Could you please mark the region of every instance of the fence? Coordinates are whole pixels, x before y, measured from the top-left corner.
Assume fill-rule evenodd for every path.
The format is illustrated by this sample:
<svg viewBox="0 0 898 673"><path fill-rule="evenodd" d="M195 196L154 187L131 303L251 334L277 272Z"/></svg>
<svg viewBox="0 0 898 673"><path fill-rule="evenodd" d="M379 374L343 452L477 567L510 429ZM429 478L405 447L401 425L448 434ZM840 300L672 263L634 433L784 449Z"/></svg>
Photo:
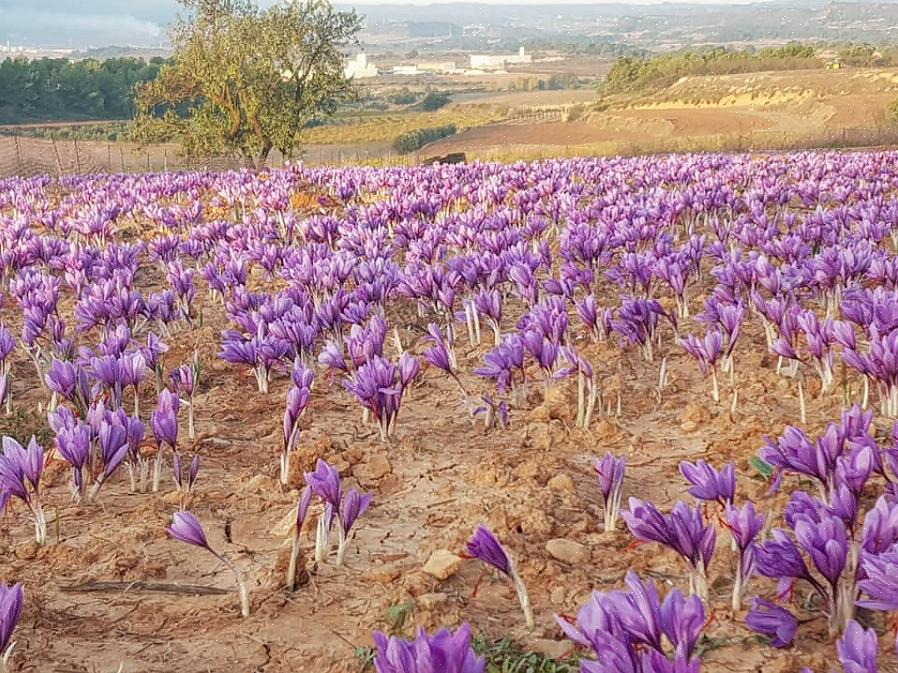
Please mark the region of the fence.
<svg viewBox="0 0 898 673"><path fill-rule="evenodd" d="M792 150L797 149L876 148L898 146L898 129L889 127L873 128L858 127L833 129L799 134L765 130L742 133L648 139L637 142L623 140L579 145L530 145L483 147L469 152L470 156L490 160L542 159L547 157L628 155L675 152ZM141 147L131 143L40 139L13 136L0 136L0 176L63 175L90 173L150 172L170 170L226 170L243 168L243 160L230 157L188 158L181 156L176 145L157 145ZM370 144L363 145L319 145L305 147L301 160L310 165L376 164L414 165L430 153L426 148L419 153L396 155L387 144ZM268 163L273 167L283 166L284 158L274 151ZM534 114L552 117L563 113L557 110L534 110ZM533 136L538 140L539 128L536 123Z"/></svg>
<svg viewBox="0 0 898 673"><path fill-rule="evenodd" d="M173 170L230 170L244 167L244 160L232 157L187 158L180 154L177 145L155 145L143 147L131 143L42 139L0 135L0 176L65 175L91 173L150 172ZM313 165L381 162L390 163L416 163L417 156L398 157L389 147L370 146L360 147L335 145L321 145L304 148L302 161ZM284 158L280 153L272 152L268 164L275 168L284 165Z"/></svg>

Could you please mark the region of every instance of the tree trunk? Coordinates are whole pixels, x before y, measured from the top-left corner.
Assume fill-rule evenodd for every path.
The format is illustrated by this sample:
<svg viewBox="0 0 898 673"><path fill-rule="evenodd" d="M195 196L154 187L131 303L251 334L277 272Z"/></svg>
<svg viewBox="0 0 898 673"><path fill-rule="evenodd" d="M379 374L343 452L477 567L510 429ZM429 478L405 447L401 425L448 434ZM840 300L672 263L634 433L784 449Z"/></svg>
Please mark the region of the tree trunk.
<svg viewBox="0 0 898 673"><path fill-rule="evenodd" d="M256 170L261 171L267 169L268 159L273 147L271 141L265 140L257 158L256 165Z"/></svg>

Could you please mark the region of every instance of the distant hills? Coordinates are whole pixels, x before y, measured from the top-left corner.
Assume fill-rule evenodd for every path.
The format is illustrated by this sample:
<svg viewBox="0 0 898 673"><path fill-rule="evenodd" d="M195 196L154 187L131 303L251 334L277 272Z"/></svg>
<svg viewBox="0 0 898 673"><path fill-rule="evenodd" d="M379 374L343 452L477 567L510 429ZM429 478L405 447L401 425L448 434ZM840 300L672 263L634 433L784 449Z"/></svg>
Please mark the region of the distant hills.
<svg viewBox="0 0 898 673"><path fill-rule="evenodd" d="M366 16L365 42L376 46L380 35L398 25L420 22L443 22L462 27L477 27L489 36L511 32L522 40L537 40L547 35L585 37L631 44L650 49L701 43L746 43L756 41L817 40L885 43L898 41L898 0L883 1L774 0L750 5L719 2L666 3L638 5L630 3L544 4L445 3L428 5L392 4L368 4L373 0L360 0L359 11ZM111 46L159 47L165 40L165 28L178 13L176 0L80 0L0 0L0 43L31 47L83 49ZM459 48L459 44L446 43L445 48Z"/></svg>

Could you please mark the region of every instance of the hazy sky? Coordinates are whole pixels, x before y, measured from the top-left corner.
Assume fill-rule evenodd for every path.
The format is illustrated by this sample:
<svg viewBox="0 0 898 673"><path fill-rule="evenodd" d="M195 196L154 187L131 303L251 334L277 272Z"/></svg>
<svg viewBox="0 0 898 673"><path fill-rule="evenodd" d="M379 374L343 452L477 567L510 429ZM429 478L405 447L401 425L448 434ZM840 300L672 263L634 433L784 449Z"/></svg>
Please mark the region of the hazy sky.
<svg viewBox="0 0 898 673"><path fill-rule="evenodd" d="M767 2L773 0L684 0L672 4L669 0L561 0L561 2L550 2L546 0L477 0L463 4L502 4L525 5L579 4L600 5L604 4L638 6L643 5L677 4L751 4L755 2ZM431 2L427 0L354 0L350 2L343 0L335 0L336 4L368 5L413 4L417 5L440 4L454 4L449 2Z"/></svg>

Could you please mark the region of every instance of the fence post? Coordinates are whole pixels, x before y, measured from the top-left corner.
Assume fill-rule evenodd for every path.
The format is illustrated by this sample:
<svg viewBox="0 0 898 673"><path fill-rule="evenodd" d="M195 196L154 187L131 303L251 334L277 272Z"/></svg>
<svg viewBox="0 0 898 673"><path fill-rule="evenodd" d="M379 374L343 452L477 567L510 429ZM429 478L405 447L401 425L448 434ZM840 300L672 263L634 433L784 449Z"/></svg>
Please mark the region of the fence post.
<svg viewBox="0 0 898 673"><path fill-rule="evenodd" d="M58 148L55 138L51 138L52 146L53 146L57 164L58 175L60 178L63 174L63 169L61 159Z"/></svg>
<svg viewBox="0 0 898 673"><path fill-rule="evenodd" d="M14 140L16 154L17 168L17 173L22 173L23 169L21 156L19 136L13 136Z"/></svg>
<svg viewBox="0 0 898 673"><path fill-rule="evenodd" d="M164 155L163 158L163 167L164 172L168 172L168 165L167 148L163 148Z"/></svg>
<svg viewBox="0 0 898 673"><path fill-rule="evenodd" d="M80 156L79 156L77 139L73 138L73 143L75 158L76 171L78 174L82 174L81 167Z"/></svg>
<svg viewBox="0 0 898 673"><path fill-rule="evenodd" d="M124 156L123 148L122 145L119 145L119 149L121 165L121 172L124 173L126 172Z"/></svg>
<svg viewBox="0 0 898 673"><path fill-rule="evenodd" d="M146 167L148 172L152 171L151 170L150 155L149 148L147 148L146 153Z"/></svg>
<svg viewBox="0 0 898 673"><path fill-rule="evenodd" d="M112 174L113 170L111 152L111 143L107 143L107 172Z"/></svg>

